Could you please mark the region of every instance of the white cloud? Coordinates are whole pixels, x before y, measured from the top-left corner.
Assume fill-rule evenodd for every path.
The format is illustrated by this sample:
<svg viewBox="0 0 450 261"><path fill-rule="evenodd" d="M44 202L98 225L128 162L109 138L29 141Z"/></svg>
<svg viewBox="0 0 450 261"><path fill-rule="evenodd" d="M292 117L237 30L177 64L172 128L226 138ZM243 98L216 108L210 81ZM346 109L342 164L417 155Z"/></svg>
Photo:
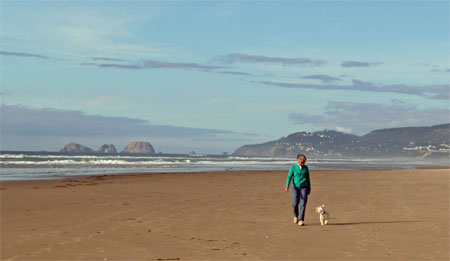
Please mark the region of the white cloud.
<svg viewBox="0 0 450 261"><path fill-rule="evenodd" d="M339 126L337 126L335 127L336 131L337 131L345 133L350 133L352 132L351 128L347 128Z"/></svg>
<svg viewBox="0 0 450 261"><path fill-rule="evenodd" d="M98 56L115 57L119 56L128 58L132 57L147 58L175 57L183 54L182 50L167 45L156 40L152 43L140 44L139 40L141 36L136 34L134 28L139 25L160 16L160 11L155 8L143 10L136 8L128 15L130 11L111 8L85 8L68 5L64 7L57 7L53 5L47 8L43 5L39 8L32 9L25 5L21 8L15 9L14 16L7 19L8 23L2 23L2 39L8 39L2 42L15 50L26 52L30 50L41 53L49 53L53 56L75 59L82 59L86 57ZM9 10L9 4L3 8Z"/></svg>
<svg viewBox="0 0 450 261"><path fill-rule="evenodd" d="M90 108L97 108L106 107L110 107L112 106L117 107L118 103L119 103L116 97L110 96L101 96L89 100L86 102L86 106Z"/></svg>

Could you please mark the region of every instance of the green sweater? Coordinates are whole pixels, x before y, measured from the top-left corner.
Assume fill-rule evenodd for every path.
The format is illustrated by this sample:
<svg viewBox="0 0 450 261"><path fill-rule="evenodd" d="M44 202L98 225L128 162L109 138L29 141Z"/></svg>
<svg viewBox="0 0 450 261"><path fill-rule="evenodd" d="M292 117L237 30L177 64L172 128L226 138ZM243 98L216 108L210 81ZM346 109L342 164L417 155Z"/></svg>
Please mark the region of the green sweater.
<svg viewBox="0 0 450 261"><path fill-rule="evenodd" d="M294 186L298 188L301 187L311 187L310 183L309 172L309 168L305 165L300 169L299 164L295 164L291 166L287 179L286 186L288 189L292 180Z"/></svg>

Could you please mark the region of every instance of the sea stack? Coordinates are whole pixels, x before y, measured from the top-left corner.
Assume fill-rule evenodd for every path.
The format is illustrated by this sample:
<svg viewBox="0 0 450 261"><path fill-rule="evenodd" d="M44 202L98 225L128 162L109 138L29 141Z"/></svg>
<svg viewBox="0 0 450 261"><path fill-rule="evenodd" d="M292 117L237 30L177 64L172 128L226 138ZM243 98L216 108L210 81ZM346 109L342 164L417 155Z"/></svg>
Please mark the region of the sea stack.
<svg viewBox="0 0 450 261"><path fill-rule="evenodd" d="M104 145L100 147L97 151L97 152L102 153L108 153L113 154L117 153L116 147L112 144L106 145L108 144L104 144Z"/></svg>
<svg viewBox="0 0 450 261"><path fill-rule="evenodd" d="M155 151L152 145L148 142L131 142L123 149L121 153L130 154L137 154L154 155L155 153Z"/></svg>
<svg viewBox="0 0 450 261"><path fill-rule="evenodd" d="M89 148L74 142L71 142L67 144L60 150L60 152L67 153L88 153L93 152L93 150Z"/></svg>

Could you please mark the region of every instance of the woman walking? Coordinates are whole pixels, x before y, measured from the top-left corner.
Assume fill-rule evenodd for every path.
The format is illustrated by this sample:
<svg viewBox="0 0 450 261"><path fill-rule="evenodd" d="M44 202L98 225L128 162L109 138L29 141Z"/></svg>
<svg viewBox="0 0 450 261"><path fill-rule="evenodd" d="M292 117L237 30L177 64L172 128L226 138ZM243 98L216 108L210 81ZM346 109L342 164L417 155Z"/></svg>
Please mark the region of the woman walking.
<svg viewBox="0 0 450 261"><path fill-rule="evenodd" d="M295 223L301 226L305 225L304 221L306 205L307 204L308 196L311 191L311 187L309 175L309 169L305 164L306 160L306 156L303 154L297 154L297 163L291 166L288 174L285 191L289 191L289 187L292 180L292 203L294 218L294 223ZM300 206L300 212L299 209L299 204Z"/></svg>

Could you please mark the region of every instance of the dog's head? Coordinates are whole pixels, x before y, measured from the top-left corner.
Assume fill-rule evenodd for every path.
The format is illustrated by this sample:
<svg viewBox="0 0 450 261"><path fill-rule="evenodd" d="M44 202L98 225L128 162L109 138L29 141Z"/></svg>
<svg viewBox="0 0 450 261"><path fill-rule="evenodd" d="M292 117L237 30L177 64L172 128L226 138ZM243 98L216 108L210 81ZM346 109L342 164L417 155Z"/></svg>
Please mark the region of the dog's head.
<svg viewBox="0 0 450 261"><path fill-rule="evenodd" d="M315 211L320 214L324 212L325 212L325 205L322 205L317 207L316 206Z"/></svg>

